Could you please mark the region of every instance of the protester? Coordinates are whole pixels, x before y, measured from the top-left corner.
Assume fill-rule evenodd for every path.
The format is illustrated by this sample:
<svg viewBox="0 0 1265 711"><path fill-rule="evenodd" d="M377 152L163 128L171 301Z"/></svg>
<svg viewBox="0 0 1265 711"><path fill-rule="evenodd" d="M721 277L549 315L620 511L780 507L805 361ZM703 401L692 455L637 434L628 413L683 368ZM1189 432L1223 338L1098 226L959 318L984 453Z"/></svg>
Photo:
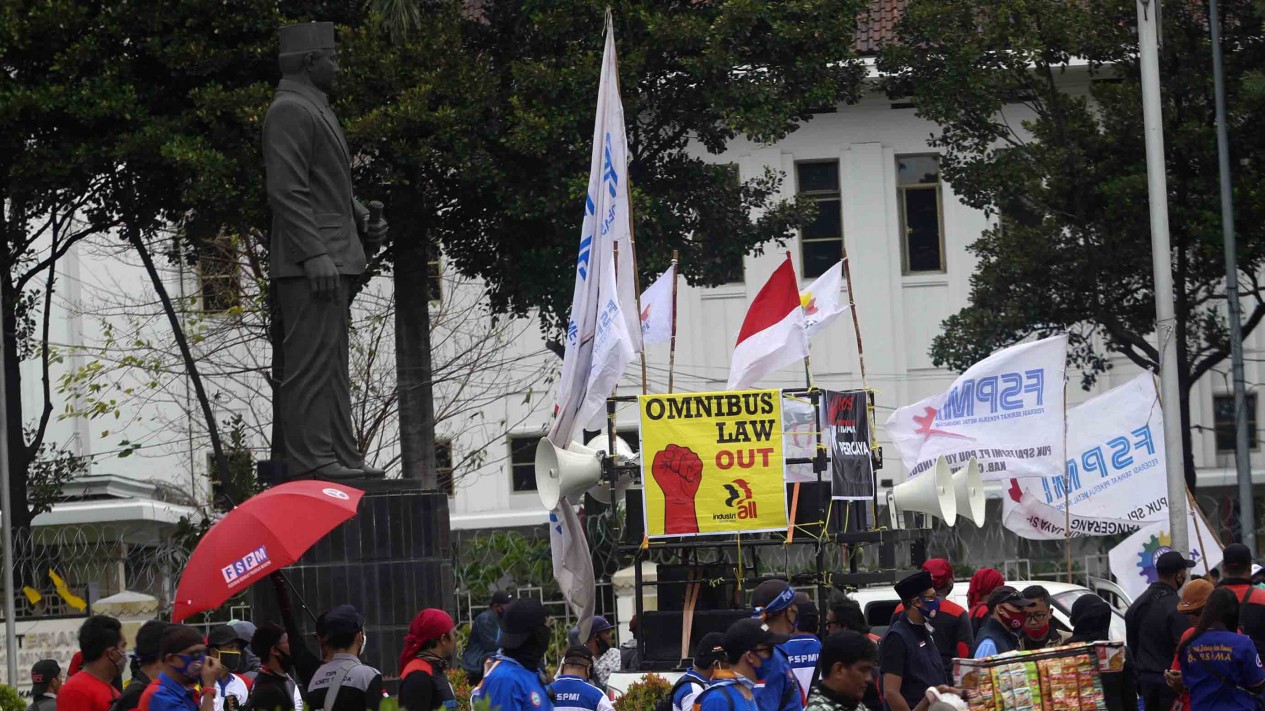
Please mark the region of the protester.
<svg viewBox="0 0 1265 711"><path fill-rule="evenodd" d="M1248 636L1238 633L1240 604L1234 593L1225 587L1219 587L1210 593L1203 611L1192 633L1178 648L1182 681L1189 692L1192 710L1215 709L1219 711L1252 710L1261 708L1260 692L1265 688L1265 673L1253 642ZM1226 566L1227 578L1235 578L1234 568Z"/></svg>
<svg viewBox="0 0 1265 711"><path fill-rule="evenodd" d="M138 709L152 711L214 711L216 692L215 688L221 672L219 661L207 655L207 647L201 634L191 627L173 623L165 628L160 639L160 657L163 669L158 673L157 684L148 687L142 696ZM193 687L200 683L200 691L195 691Z"/></svg>
<svg viewBox="0 0 1265 711"><path fill-rule="evenodd" d="M674 683L670 695L673 711L692 711L696 697L707 687L718 670L726 668L727 660L723 644L723 634L716 632L712 632L705 635L698 641L694 651L693 666Z"/></svg>
<svg viewBox="0 0 1265 711"><path fill-rule="evenodd" d="M497 591L492 594L489 607L479 614L472 623L470 634L461 658L461 666L468 676L471 686L477 685L484 675L485 662L497 651L497 640L500 633L500 621L512 598L505 592Z"/></svg>
<svg viewBox="0 0 1265 711"><path fill-rule="evenodd" d="M62 684L61 669L56 660L50 659L43 659L34 664L31 671L32 695L32 702L25 711L55 711L57 706L56 697Z"/></svg>
<svg viewBox="0 0 1265 711"><path fill-rule="evenodd" d="M251 689L249 701L250 711L303 711L303 704L298 685L288 673L291 657L289 635L282 626L272 623L265 623L252 630L250 651L262 663Z"/></svg>
<svg viewBox="0 0 1265 711"><path fill-rule="evenodd" d="M940 601L932 635L938 649L946 675L945 683L950 683L952 674L952 659L969 657L974 646L974 630L967 610L948 598L952 591L955 583L951 564L944 558L933 558L924 562L921 569L931 574L933 586ZM903 609L903 605L898 605L895 614L899 614Z"/></svg>
<svg viewBox="0 0 1265 711"><path fill-rule="evenodd" d="M1250 551L1244 544L1236 543L1224 548L1221 566L1223 576L1217 585L1231 591L1240 603L1239 620L1242 632L1250 637L1256 645L1259 654L1265 649L1265 591L1253 588L1250 579L1252 560Z"/></svg>
<svg viewBox="0 0 1265 711"><path fill-rule="evenodd" d="M1019 649L1019 637L1027 620L1027 612L1035 604L1010 586L1002 586L993 590L987 601L988 616L981 628L977 637L973 657L977 659L1014 651Z"/></svg>
<svg viewBox="0 0 1265 711"><path fill-rule="evenodd" d="M1193 580L1187 582L1182 588L1177 610L1191 620L1191 627L1184 632L1178 646L1179 650L1195 630L1195 626L1206 604L1208 597L1214 588L1213 584L1206 580ZM1178 700L1174 707L1180 705L1180 709L1188 709L1190 705L1190 697L1181 680L1179 653L1175 652L1172 663L1165 673L1165 681L1176 695Z"/></svg>
<svg viewBox="0 0 1265 711"><path fill-rule="evenodd" d="M139 705L140 699L146 688L156 679L161 667L160 645L163 632L169 623L151 619L141 626L136 636L136 645L133 652L130 672L131 678L121 695L112 707L111 711L131 711Z"/></svg>
<svg viewBox="0 0 1265 711"><path fill-rule="evenodd" d="M67 679L57 694L57 711L107 711L120 695L119 690L112 684L121 674L128 661L125 641L119 621L112 617L100 615L91 616L81 625L78 635L78 641L83 662L81 671Z"/></svg>
<svg viewBox="0 0 1265 711"><path fill-rule="evenodd" d="M308 695L308 688L316 672L325 661L323 647L320 655L313 653L306 643L304 633L293 610L289 596L289 586L284 576L275 573L268 576L274 585L282 625L286 631L290 658L287 667L293 670L299 693L305 703L311 704Z"/></svg>
<svg viewBox="0 0 1265 711"><path fill-rule="evenodd" d="M208 655L218 661L221 668L219 678L215 686L216 692L215 711L236 711L245 705L249 697L249 688L245 681L237 672L241 668L243 660L241 643L236 631L230 625L219 625L211 629L207 636Z"/></svg>
<svg viewBox="0 0 1265 711"><path fill-rule="evenodd" d="M756 619L742 619L730 626L723 635L722 642L729 668L718 670L713 674L710 685L695 698L695 708L699 711L768 711L773 708L758 703L756 695L759 669L771 662L775 655L775 646L789 640L788 636L772 632L768 625Z"/></svg>
<svg viewBox="0 0 1265 711"><path fill-rule="evenodd" d="M628 622L629 636L620 643L621 665L621 671L637 671L640 666L640 656L637 636L639 618L635 613Z"/></svg>
<svg viewBox="0 0 1265 711"><path fill-rule="evenodd" d="M550 686L548 691L553 700L554 708L559 711L614 711L614 706L602 691L589 682L590 672L594 663L593 655L589 647L576 645L567 650L560 665L560 674Z"/></svg>
<svg viewBox="0 0 1265 711"><path fill-rule="evenodd" d="M1178 551L1167 551L1158 557L1154 563L1158 577L1132 604L1125 615L1126 631L1126 645L1136 670L1138 686L1146 711L1169 711L1176 697L1165 680L1164 671L1170 667L1173 656L1183 632L1190 627L1190 620L1176 609L1179 601L1177 591L1185 584L1189 569L1196 563L1185 559Z"/></svg>
<svg viewBox="0 0 1265 711"><path fill-rule="evenodd" d="M757 704L764 711L802 711L804 698L791 666L786 648L781 642L773 650L769 660L754 668L757 675L755 679L759 684L756 690ZM752 591L752 602L757 616L771 632L787 639L796 632L799 609L795 602L795 591L785 580L771 579L761 583Z"/></svg>
<svg viewBox="0 0 1265 711"><path fill-rule="evenodd" d="M1220 578L1220 567L1212 567L1208 572L1207 579L1215 585L1219 582Z"/></svg>
<svg viewBox="0 0 1265 711"><path fill-rule="evenodd" d="M900 580L894 587L905 608L889 627L880 647L880 670L884 702L893 711L908 711L926 706L925 693L928 688L944 685L945 674L939 652L928 627L937 616L939 600L933 587L931 574L924 570Z"/></svg>
<svg viewBox="0 0 1265 711"><path fill-rule="evenodd" d="M552 637L546 612L539 600L524 597L507 605L500 619L500 639L501 653L493 657L493 664L471 696L471 705L486 699L493 709L498 708L502 711L549 711L552 706L540 677L541 664Z"/></svg>
<svg viewBox="0 0 1265 711"><path fill-rule="evenodd" d="M827 634L848 630L864 635L877 645L881 642L881 637L872 633L871 629L860 606L856 601L849 598L843 598L833 604L827 614L826 629ZM899 606L903 609L903 605Z"/></svg>
<svg viewBox="0 0 1265 711"><path fill-rule="evenodd" d="M400 669L399 704L401 708L411 711L429 711L443 707L456 708L456 698L447 677L448 660L454 654L456 647L455 623L445 611L437 609L423 609L414 618L404 639L404 647L399 659Z"/></svg>
<svg viewBox="0 0 1265 711"><path fill-rule="evenodd" d="M1031 650L1064 645L1071 635L1070 631L1063 629L1053 616L1054 601L1047 589L1039 585L1033 585L1024 589L1020 595L1034 603L1027 613L1027 617L1020 640L1020 650Z"/></svg>
<svg viewBox="0 0 1265 711"><path fill-rule="evenodd" d="M605 617L598 615L593 617L589 636L586 645L594 657L595 661L591 672L591 679L598 688L605 690L610 674L620 670L621 662L621 655L619 650L614 644L612 638L613 627Z"/></svg>
<svg viewBox="0 0 1265 711"><path fill-rule="evenodd" d="M243 678L249 687L253 685L254 680L262 665L261 660L252 652L251 643L257 628L255 624L249 621L236 621L229 624L235 631L242 650L242 660L240 670L236 673Z"/></svg>
<svg viewBox="0 0 1265 711"><path fill-rule="evenodd" d="M973 637L978 637L981 628L990 614L986 601L995 589L1005 584L1004 577L997 570L990 568L982 568L974 573L970 581L967 595L969 615L971 620Z"/></svg>
<svg viewBox="0 0 1265 711"><path fill-rule="evenodd" d="M806 711L865 711L864 698L868 689L872 687L873 674L878 662L878 651L874 643L861 634L851 631L844 631L828 635L822 644L820 656L820 677L810 693L806 706Z"/></svg>
<svg viewBox="0 0 1265 711"><path fill-rule="evenodd" d="M816 635L819 629L820 619L817 607L811 600L798 603L797 630L781 648L785 651L792 672L799 684L802 697L806 700L813 684L817 679L818 661L822 643Z"/></svg>
<svg viewBox="0 0 1265 711"><path fill-rule="evenodd" d="M326 612L316 630L332 654L329 661L318 669L309 685L308 706L329 711L377 711L383 696L382 672L363 663L357 656L363 652L367 638L364 629L363 617L352 605L340 605ZM329 694L335 695L332 702L328 701Z"/></svg>

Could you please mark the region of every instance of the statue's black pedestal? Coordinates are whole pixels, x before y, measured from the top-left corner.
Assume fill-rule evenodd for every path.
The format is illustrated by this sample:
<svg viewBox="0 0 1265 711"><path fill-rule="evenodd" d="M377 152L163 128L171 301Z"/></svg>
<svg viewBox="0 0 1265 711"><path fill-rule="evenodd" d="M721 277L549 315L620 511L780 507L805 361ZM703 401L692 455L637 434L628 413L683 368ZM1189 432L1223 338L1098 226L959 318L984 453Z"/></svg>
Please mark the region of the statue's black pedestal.
<svg viewBox="0 0 1265 711"><path fill-rule="evenodd" d="M455 613L456 607L451 556L448 499L444 492L421 490L413 480L367 480L345 482L365 491L357 516L335 529L284 572L299 594L290 593L295 613L308 636L304 639L316 651L309 634L315 630L311 617L301 610L299 596L315 616L339 604L352 604L365 616L368 641L362 660L380 669L387 680L398 676L398 659L409 624L418 611L429 606ZM254 621L280 621L273 583L266 579L251 588ZM291 515L299 519L305 512L296 509Z"/></svg>

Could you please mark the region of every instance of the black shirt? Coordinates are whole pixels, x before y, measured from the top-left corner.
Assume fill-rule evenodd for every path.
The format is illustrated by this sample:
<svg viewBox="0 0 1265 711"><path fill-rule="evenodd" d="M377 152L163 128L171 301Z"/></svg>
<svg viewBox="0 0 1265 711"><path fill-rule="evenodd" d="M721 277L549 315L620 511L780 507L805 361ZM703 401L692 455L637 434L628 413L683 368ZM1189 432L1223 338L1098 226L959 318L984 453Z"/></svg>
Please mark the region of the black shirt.
<svg viewBox="0 0 1265 711"><path fill-rule="evenodd" d="M1153 677L1160 675L1171 666L1177 646L1184 631L1191 626L1189 618L1184 614L1177 611L1176 607L1180 599L1173 587L1161 580L1151 584L1145 592L1135 600L1126 613L1126 643L1139 677Z"/></svg>
<svg viewBox="0 0 1265 711"><path fill-rule="evenodd" d="M939 652L931 635L923 624L914 624L908 619L907 612L898 616L889 627L880 647L880 684L884 674L893 674L901 677L901 694L910 708L915 707L923 697L927 689L944 683L945 676Z"/></svg>
<svg viewBox="0 0 1265 711"><path fill-rule="evenodd" d="M411 711L429 711L446 706L456 707L455 697L445 673L447 666L445 661L423 653L423 660L430 664L432 671L428 673L425 669L419 669L408 672L402 679L399 690L399 708Z"/></svg>
<svg viewBox="0 0 1265 711"><path fill-rule="evenodd" d="M152 681L142 670L137 669L130 681L112 707L110 711L132 711L138 708L141 696Z"/></svg>
<svg viewBox="0 0 1265 711"><path fill-rule="evenodd" d="M277 675L266 669L261 669L257 675L248 700L250 711L289 711L295 708L295 702L292 689L293 681L287 675Z"/></svg>

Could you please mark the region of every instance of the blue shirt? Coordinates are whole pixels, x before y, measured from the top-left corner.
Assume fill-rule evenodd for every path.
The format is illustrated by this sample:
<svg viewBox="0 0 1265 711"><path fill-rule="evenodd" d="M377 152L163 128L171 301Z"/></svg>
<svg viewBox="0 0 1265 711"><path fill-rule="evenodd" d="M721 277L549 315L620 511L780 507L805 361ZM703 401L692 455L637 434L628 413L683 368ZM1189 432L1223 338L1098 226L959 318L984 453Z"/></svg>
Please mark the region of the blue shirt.
<svg viewBox="0 0 1265 711"><path fill-rule="evenodd" d="M786 654L791 670L799 685L802 698L806 700L811 687L816 670L822 644L816 636L806 633L798 633L780 647Z"/></svg>
<svg viewBox="0 0 1265 711"><path fill-rule="evenodd" d="M756 687L756 700L761 711L803 711L804 701L797 681L795 677L786 654L780 647L774 647L770 658L763 662L758 672L762 680L762 685Z"/></svg>
<svg viewBox="0 0 1265 711"><path fill-rule="evenodd" d="M613 709L605 694L598 688L579 676L571 675L562 675L557 677L549 688L556 711L595 711Z"/></svg>
<svg viewBox="0 0 1265 711"><path fill-rule="evenodd" d="M498 708L502 711L552 711L553 706L537 672L526 669L514 659L498 655L494 660L495 665L471 695L471 704L481 699L487 699L493 709Z"/></svg>
<svg viewBox="0 0 1265 711"><path fill-rule="evenodd" d="M160 672L158 678L159 685L150 698L149 708L153 711L197 711L199 704L192 696L188 687L169 676L164 672Z"/></svg>
<svg viewBox="0 0 1265 711"><path fill-rule="evenodd" d="M757 704L757 696L758 690L752 682L744 677L734 676L715 680L694 700L700 711L760 711L763 707ZM752 692L753 698L749 699L744 696L741 690L743 686Z"/></svg>
<svg viewBox="0 0 1265 711"><path fill-rule="evenodd" d="M978 659L986 657L995 656L998 652L995 642L990 638L986 638L979 643L974 653L974 658Z"/></svg>
<svg viewBox="0 0 1265 711"><path fill-rule="evenodd" d="M678 680L679 686L673 695L672 700L673 708L679 711L691 711L696 696L710 685L710 681L701 675L694 669L690 669L683 675L682 679Z"/></svg>
<svg viewBox="0 0 1265 711"><path fill-rule="evenodd" d="M1265 672L1252 639L1246 635L1220 630L1209 630L1188 642L1179 660L1184 683L1190 694L1192 709L1242 710L1253 711L1258 708L1254 695L1234 685L1254 689L1265 683Z"/></svg>

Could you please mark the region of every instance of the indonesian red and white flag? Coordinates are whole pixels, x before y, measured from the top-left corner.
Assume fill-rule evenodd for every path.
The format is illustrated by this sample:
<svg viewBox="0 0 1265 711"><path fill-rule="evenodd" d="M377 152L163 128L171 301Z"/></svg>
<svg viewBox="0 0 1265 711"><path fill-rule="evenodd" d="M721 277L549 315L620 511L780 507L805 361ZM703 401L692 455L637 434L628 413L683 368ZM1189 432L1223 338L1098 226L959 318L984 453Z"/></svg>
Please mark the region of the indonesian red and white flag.
<svg viewBox="0 0 1265 711"><path fill-rule="evenodd" d="M825 272L802 292L800 293L801 303L805 313L805 330L809 338L815 335L841 314L848 310L849 304L842 302L841 293L843 282L843 264L841 260Z"/></svg>
<svg viewBox="0 0 1265 711"><path fill-rule="evenodd" d="M805 318L790 253L762 288L750 306L738 336L732 360L727 390L751 388L764 376L804 359L808 354Z"/></svg>
<svg viewBox="0 0 1265 711"><path fill-rule="evenodd" d="M666 343L671 340L675 311L672 296L676 266L670 266L655 282L642 293L640 302L641 308L640 318L642 343L648 345Z"/></svg>

